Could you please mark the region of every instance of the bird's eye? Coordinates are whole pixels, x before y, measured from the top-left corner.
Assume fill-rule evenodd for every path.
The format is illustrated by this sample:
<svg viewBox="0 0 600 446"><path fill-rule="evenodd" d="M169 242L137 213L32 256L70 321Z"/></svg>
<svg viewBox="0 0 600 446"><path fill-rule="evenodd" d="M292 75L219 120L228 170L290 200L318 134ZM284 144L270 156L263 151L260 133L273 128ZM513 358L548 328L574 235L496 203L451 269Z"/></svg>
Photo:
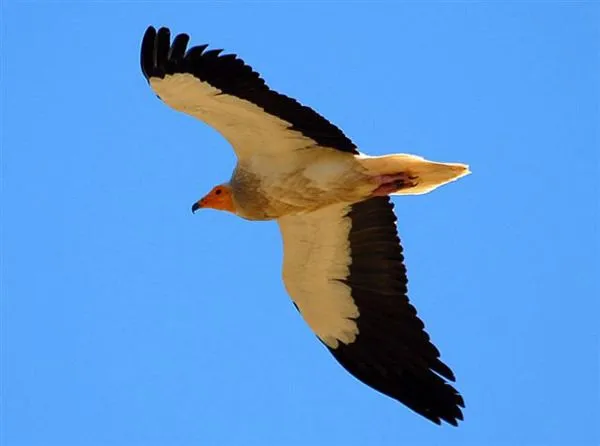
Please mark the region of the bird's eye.
<svg viewBox="0 0 600 446"><path fill-rule="evenodd" d="M216 189L215 193L217 194L215 195L220 195L222 191L221 189Z"/></svg>

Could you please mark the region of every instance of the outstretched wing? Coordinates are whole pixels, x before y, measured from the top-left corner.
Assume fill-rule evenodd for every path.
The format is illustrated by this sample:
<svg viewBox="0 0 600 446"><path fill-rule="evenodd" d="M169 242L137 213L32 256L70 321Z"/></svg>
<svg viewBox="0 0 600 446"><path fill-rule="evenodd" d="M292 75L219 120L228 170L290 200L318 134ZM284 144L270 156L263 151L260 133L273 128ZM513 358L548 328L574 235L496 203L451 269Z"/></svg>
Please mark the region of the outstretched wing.
<svg viewBox="0 0 600 446"><path fill-rule="evenodd" d="M208 45L195 46L185 51L190 37L186 34L178 34L171 43L169 29L148 27L142 41L140 62L143 74L156 95L171 107L200 119L221 133L233 147L239 159L258 153L277 155L283 151L292 151L309 147L322 146L356 154L356 147L339 129L313 110L284 95L271 90L257 73L234 54L220 55L222 50L206 50Z"/></svg>
<svg viewBox="0 0 600 446"><path fill-rule="evenodd" d="M370 199L353 205L334 205L310 214L280 218L279 223L284 243L284 261L283 274L285 285L297 308L310 327L344 368L365 384L403 403L411 409L438 424L443 420L454 425L463 418L461 409L464 405L463 398L446 380L454 381L454 373L439 359L440 354L424 330L424 326L407 297L407 280L401 244L397 234L393 206L387 197Z"/></svg>

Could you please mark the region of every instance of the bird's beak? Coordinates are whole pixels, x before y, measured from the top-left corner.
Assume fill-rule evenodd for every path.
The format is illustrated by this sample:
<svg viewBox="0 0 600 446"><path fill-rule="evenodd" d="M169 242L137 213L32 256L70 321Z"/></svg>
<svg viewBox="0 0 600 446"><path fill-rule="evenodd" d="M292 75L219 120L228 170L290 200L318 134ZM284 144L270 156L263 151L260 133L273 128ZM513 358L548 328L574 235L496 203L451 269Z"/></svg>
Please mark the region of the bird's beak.
<svg viewBox="0 0 600 446"><path fill-rule="evenodd" d="M229 193L220 186L219 186L216 192L212 191L192 205L192 212L194 213L200 209L210 209L223 210L233 212L233 206L231 197Z"/></svg>
<svg viewBox="0 0 600 446"><path fill-rule="evenodd" d="M198 210L203 207L203 200L199 200L193 204L191 210L192 208L192 213L194 213Z"/></svg>

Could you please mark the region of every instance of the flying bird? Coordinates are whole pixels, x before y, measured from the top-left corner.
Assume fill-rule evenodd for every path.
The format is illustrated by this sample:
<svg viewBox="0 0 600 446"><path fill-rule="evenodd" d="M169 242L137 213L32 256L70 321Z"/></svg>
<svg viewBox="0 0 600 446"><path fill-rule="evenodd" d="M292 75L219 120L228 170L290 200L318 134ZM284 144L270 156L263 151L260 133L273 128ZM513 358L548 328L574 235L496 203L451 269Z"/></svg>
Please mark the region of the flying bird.
<svg viewBox="0 0 600 446"><path fill-rule="evenodd" d="M470 173L466 164L434 162L411 154L371 156L360 153L355 145L343 132L312 109L270 88L256 71L235 54L223 54L221 49L207 49L208 44L187 48L190 36L178 33L171 42L170 29L149 26L141 43L141 70L153 92L173 109L195 117L217 130L231 145L237 157L237 164L229 181L217 185L192 206L192 211L209 208L230 212L244 219L256 221L277 220L284 243L283 279L287 291L306 323L337 361L352 375L370 387L402 403L438 425L443 421L455 426L463 419L464 399L450 383L456 381L453 372L441 359L407 295L407 275L390 195L413 195L424 194Z"/></svg>

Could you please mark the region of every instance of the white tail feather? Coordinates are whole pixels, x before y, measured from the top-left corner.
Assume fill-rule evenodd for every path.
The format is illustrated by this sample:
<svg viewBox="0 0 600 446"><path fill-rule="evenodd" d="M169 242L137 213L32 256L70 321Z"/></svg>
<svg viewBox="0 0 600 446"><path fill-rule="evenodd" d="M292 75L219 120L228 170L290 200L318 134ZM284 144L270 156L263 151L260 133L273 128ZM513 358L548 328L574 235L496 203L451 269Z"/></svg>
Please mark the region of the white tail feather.
<svg viewBox="0 0 600 446"><path fill-rule="evenodd" d="M415 195L424 194L433 190L443 185L456 180L471 173L468 165L459 163L445 163L429 161L419 156L407 154L392 154L394 155L376 156L363 156L358 157L362 165L370 174L377 175L392 175L401 173L405 173L412 177L416 177L414 187L404 187L391 195Z"/></svg>

